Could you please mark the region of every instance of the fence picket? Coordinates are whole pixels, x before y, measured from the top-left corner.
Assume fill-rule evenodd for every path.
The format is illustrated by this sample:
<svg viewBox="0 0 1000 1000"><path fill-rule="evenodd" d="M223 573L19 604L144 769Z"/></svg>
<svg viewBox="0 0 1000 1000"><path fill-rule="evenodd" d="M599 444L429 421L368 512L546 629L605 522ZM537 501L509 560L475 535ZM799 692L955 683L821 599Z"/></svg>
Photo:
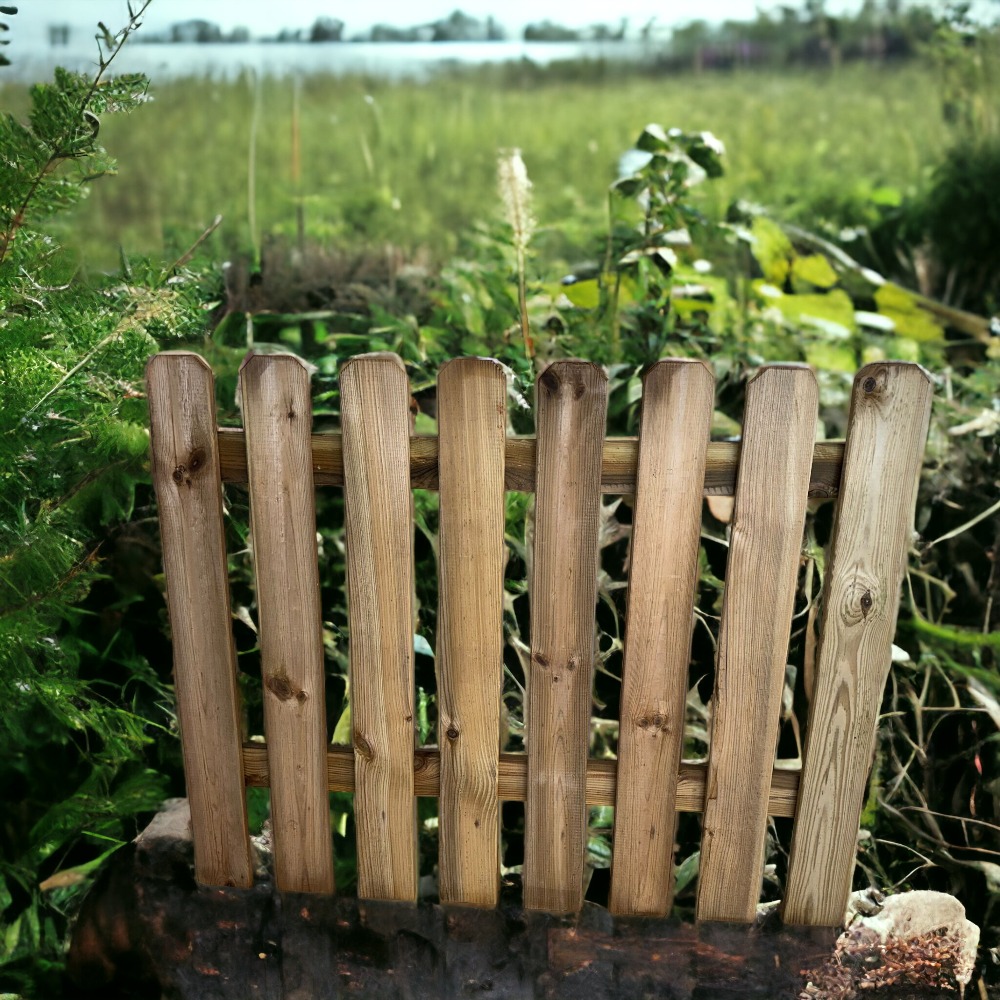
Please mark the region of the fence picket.
<svg viewBox="0 0 1000 1000"><path fill-rule="evenodd" d="M810 708L800 794L793 833L783 918L790 924L836 926L842 923L853 874L858 823L871 763L879 708L888 671L930 411L933 386L921 366L899 362L880 362L863 367L856 376L848 425L842 483L824 589L822 630L814 692Z"/></svg>
<svg viewBox="0 0 1000 1000"><path fill-rule="evenodd" d="M799 565L817 412L817 385L809 368L766 366L747 386L742 450L737 480L713 700L713 717L698 885L697 916L702 921L752 922L760 893L768 796L774 759L788 644Z"/></svg>
<svg viewBox="0 0 1000 1000"><path fill-rule="evenodd" d="M691 360L659 361L644 377L638 464L632 534L621 703L610 910L616 914L665 916L671 907L676 788L682 748L692 621L692 603L697 580L704 470L714 402L714 378L705 364Z"/></svg>
<svg viewBox="0 0 1000 1000"><path fill-rule="evenodd" d="M416 900L418 868L413 765L415 708L412 504L409 473L409 383L402 361L393 354L354 356L340 371L350 636L351 704L356 776L355 807L358 866L358 895L364 899Z"/></svg>
<svg viewBox="0 0 1000 1000"><path fill-rule="evenodd" d="M210 365L200 356L186 352L164 352L151 359L147 369L152 477L156 490L174 657L174 680L191 819L196 879L206 885L250 887L253 881L246 809L235 652L233 640L217 440L214 381Z"/></svg>
<svg viewBox="0 0 1000 1000"><path fill-rule="evenodd" d="M505 518L504 461L506 426L506 377L499 363L487 358L454 359L439 370L437 388L440 493L439 534L439 599L437 665L440 757L439 828L439 889L441 901L486 907L496 906L499 880L498 833L498 765L500 745L500 703L502 683L504 538Z"/></svg>
<svg viewBox="0 0 1000 1000"><path fill-rule="evenodd" d="M289 355L250 355L239 369L247 446L251 515L260 638L265 735L267 739L276 884L283 891L330 893L335 890L326 775L326 724L324 665L310 441L312 418L309 373L300 360Z"/></svg>
<svg viewBox="0 0 1000 1000"><path fill-rule="evenodd" d="M536 385L537 479L533 568L531 584L531 653L528 683L527 720L528 784L525 812L524 901L525 908L567 913L582 908L587 809L585 793L595 629L594 623L601 482L601 461L607 406L607 376L598 366L585 361L569 360L552 363L539 377Z"/></svg>

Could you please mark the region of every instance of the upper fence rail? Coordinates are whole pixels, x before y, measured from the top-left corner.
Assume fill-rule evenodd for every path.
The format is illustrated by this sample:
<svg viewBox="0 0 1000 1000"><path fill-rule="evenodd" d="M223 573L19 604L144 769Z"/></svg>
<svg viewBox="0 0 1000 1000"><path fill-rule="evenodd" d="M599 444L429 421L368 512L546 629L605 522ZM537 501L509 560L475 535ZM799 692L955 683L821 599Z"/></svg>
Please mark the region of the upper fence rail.
<svg viewBox="0 0 1000 1000"><path fill-rule="evenodd" d="M155 356L148 369L153 479L158 495L180 722L199 882L240 886L252 884L244 787L270 787L278 887L326 893L334 890L327 790L355 793L359 896L415 900L418 866L415 796L439 797L439 883L442 902L492 907L498 898L500 801L525 801L525 906L561 913L581 907L588 805L616 806L610 908L618 914L663 915L671 909L674 829L678 811L703 813L697 914L700 920L752 920L760 890L767 816L795 816L783 917L791 923L839 924L850 888L855 842L895 624L931 402L932 383L920 366L899 362L868 364L855 378L845 442L814 442L818 393L812 372L803 366L767 365L748 384L741 442L708 441L715 385L708 365L685 359L660 360L644 376L639 438L604 439L607 377L589 361L559 360L540 374L536 391L537 439L505 437L506 397L502 369L489 359L459 359L442 368L438 382L439 438L410 435L408 378L398 357L368 355L349 360L341 374L342 432L312 434L308 372L294 356L250 356L240 371L244 430L217 430L211 369L196 355L180 352ZM589 759L600 493L632 494L633 514L617 760ZM775 768L782 694L808 498L837 497L802 773ZM707 763L681 760L703 496L734 495ZM344 486L353 746L331 746L325 726L314 488ZM530 657L526 669L526 754L502 753L504 490L535 491ZM266 744L243 742L226 570L221 484L248 485L258 604ZM440 489L437 683L441 747L415 747L412 488Z"/></svg>

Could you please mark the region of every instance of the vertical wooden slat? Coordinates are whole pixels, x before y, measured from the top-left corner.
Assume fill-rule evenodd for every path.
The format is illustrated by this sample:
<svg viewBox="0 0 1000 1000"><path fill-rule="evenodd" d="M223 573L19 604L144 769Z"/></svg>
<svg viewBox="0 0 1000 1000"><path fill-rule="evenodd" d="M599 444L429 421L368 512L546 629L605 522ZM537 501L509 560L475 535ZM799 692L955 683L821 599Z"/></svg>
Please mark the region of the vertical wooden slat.
<svg viewBox="0 0 1000 1000"><path fill-rule="evenodd" d="M825 583L819 657L806 737L803 769L782 915L786 923L834 927L842 923L853 874L858 823L873 752L878 713L890 663L902 579L911 532L933 391L929 377L919 365L884 361L863 367L855 379L848 427L842 481Z"/></svg>
<svg viewBox="0 0 1000 1000"><path fill-rule="evenodd" d="M441 902L490 907L496 906L499 880L497 783L500 730L505 503L504 458L506 428L506 377L498 361L471 358L453 360L440 370L437 384L440 496L439 533L439 599L437 665L441 771L439 805L439 887Z"/></svg>
<svg viewBox="0 0 1000 1000"><path fill-rule="evenodd" d="M699 873L697 915L703 921L752 922L761 887L768 795L776 748L780 706L801 549L817 412L817 386L811 371L801 367L771 366L763 368L747 387L742 450L737 480L713 700L713 717Z"/></svg>
<svg viewBox="0 0 1000 1000"><path fill-rule="evenodd" d="M533 573L531 583L531 651L527 714L528 779L523 879L525 908L560 913L582 908L587 808L585 798L594 643L602 446L607 408L607 377L601 369L589 362L570 360L552 363L538 379L536 388L537 474Z"/></svg>
<svg viewBox="0 0 1000 1000"><path fill-rule="evenodd" d="M262 667L264 723L267 742L276 883L282 891L330 893L335 890L325 760L327 742L323 648L310 439L312 419L309 374L301 360L289 355L250 355L240 368L242 404L247 446L251 516Z"/></svg>
<svg viewBox="0 0 1000 1000"><path fill-rule="evenodd" d="M631 549L620 719L612 876L610 907L615 914L663 916L671 906L676 787L682 748L694 597L697 580L704 470L714 402L714 379L706 364L695 360L662 360L652 367L643 380L642 409Z"/></svg>
<svg viewBox="0 0 1000 1000"><path fill-rule="evenodd" d="M392 354L353 357L340 374L350 637L351 703L356 776L355 806L359 897L377 899L416 900L418 869L413 767L415 691L414 670L413 544L409 466L409 385L401 360Z"/></svg>
<svg viewBox="0 0 1000 1000"><path fill-rule="evenodd" d="M190 804L196 880L207 885L250 887L252 881L239 716L235 649L233 641L216 424L214 382L211 368L202 357L188 352L167 352L151 358L147 370L152 476L157 496L174 661L174 674L187 792Z"/></svg>

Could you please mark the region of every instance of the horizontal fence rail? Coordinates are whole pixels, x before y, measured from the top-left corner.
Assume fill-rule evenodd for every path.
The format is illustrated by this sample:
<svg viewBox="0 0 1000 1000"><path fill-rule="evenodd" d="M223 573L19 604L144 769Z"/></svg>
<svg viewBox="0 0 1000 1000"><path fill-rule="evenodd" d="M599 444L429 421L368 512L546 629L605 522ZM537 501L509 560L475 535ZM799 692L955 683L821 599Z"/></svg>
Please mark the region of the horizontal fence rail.
<svg viewBox="0 0 1000 1000"><path fill-rule="evenodd" d="M678 770L674 809L679 813L701 813L704 807L707 767L704 763L682 762ZM593 806L612 805L616 803L618 762L614 759L588 758L586 772L586 803ZM524 802L527 796L528 774L527 754L501 752L498 756L498 800ZM800 771L775 767L772 772L768 803L768 815L789 818L794 816L800 782ZM440 753L437 747L419 747L413 751L414 796L438 797L440 788ZM354 750L348 746L330 745L326 754L328 787L330 791L355 792ZM270 787L266 743L243 743L242 756L246 785L256 787Z"/></svg>
<svg viewBox="0 0 1000 1000"><path fill-rule="evenodd" d="M601 489L605 494L630 494L635 492L639 447L637 438L612 438L604 440L602 456ZM741 447L739 442L710 441L707 446L703 496L731 496L734 492ZM844 451L844 441L829 440L815 442L808 494L817 499L837 497L839 491ZM505 444L505 490L534 493L536 486L536 438L507 437ZM316 486L344 486L342 435L337 432L321 432L312 434L313 477ZM410 435L410 487L434 490L439 489L438 455L439 448L437 436ZM219 428L218 443L223 483L247 483L245 434L241 429Z"/></svg>
<svg viewBox="0 0 1000 1000"><path fill-rule="evenodd" d="M442 368L436 388L440 437L413 436L407 370L394 354L352 357L341 370L341 432L313 433L308 371L294 356L250 354L240 370L244 429L215 428L213 373L197 354L168 351L148 365L152 477L157 491L180 723L198 881L244 888L253 884L245 787L270 788L276 882L283 891L334 892L328 792L354 793L359 897L413 902L418 887L417 796L439 798L438 876L441 901L488 908L498 903L501 801L525 803L523 887L525 908L565 914L583 905L589 806L615 807L609 908L615 913L657 917L671 912L677 813L703 815L696 915L703 921L749 922L760 897L768 816L793 818L785 922L830 926L840 922L851 886L857 829L890 654L933 390L924 369L904 362L876 362L856 374L846 440L814 442L818 387L805 366L766 364L747 385L742 441L710 442L715 383L709 365L687 359L660 360L644 375L639 438L606 439L607 377L589 361L560 360L542 371L535 386L537 438L506 437L506 383L502 367L488 359L459 359ZM617 759L589 759L602 493L631 495L632 510ZM837 498L801 768L778 767L776 750L808 499ZM682 760L704 497L733 496L707 761ZM326 723L315 487L343 486L350 641L351 746L330 745ZM259 627L265 742L244 742L228 589L223 496L224 483L247 484ZM525 656L525 753L502 753L505 491L536 492L528 556L531 633ZM413 489L439 490L436 747L415 746Z"/></svg>

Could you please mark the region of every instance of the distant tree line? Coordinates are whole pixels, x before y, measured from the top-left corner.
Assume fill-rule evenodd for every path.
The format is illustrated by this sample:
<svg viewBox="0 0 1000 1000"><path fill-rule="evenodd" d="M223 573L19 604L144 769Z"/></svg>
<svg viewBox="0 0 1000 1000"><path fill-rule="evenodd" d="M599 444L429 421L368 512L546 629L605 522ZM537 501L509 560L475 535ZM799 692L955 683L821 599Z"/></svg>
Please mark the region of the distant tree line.
<svg viewBox="0 0 1000 1000"><path fill-rule="evenodd" d="M700 19L671 29L657 24L655 18L633 31L624 17L617 25L597 24L575 29L547 19L525 26L522 38L531 42L637 41L648 47L647 57L659 70L722 69L765 64L812 64L837 65L842 61L860 59L877 60L912 56L947 23L953 25L967 15L961 3L925 2L913 5L900 0L866 0L855 14L834 15L827 12L825 0L804 0L801 6L781 5L769 10L759 9L754 20L728 20L716 25ZM432 22L404 27L380 22L364 33L345 38L343 20L320 16L310 28L283 29L263 42L477 42L500 41L508 37L504 27L492 16L480 20L457 9L447 17ZM226 34L213 22L197 19L175 24L161 34L146 36L146 42L249 42L250 31L239 26Z"/></svg>

